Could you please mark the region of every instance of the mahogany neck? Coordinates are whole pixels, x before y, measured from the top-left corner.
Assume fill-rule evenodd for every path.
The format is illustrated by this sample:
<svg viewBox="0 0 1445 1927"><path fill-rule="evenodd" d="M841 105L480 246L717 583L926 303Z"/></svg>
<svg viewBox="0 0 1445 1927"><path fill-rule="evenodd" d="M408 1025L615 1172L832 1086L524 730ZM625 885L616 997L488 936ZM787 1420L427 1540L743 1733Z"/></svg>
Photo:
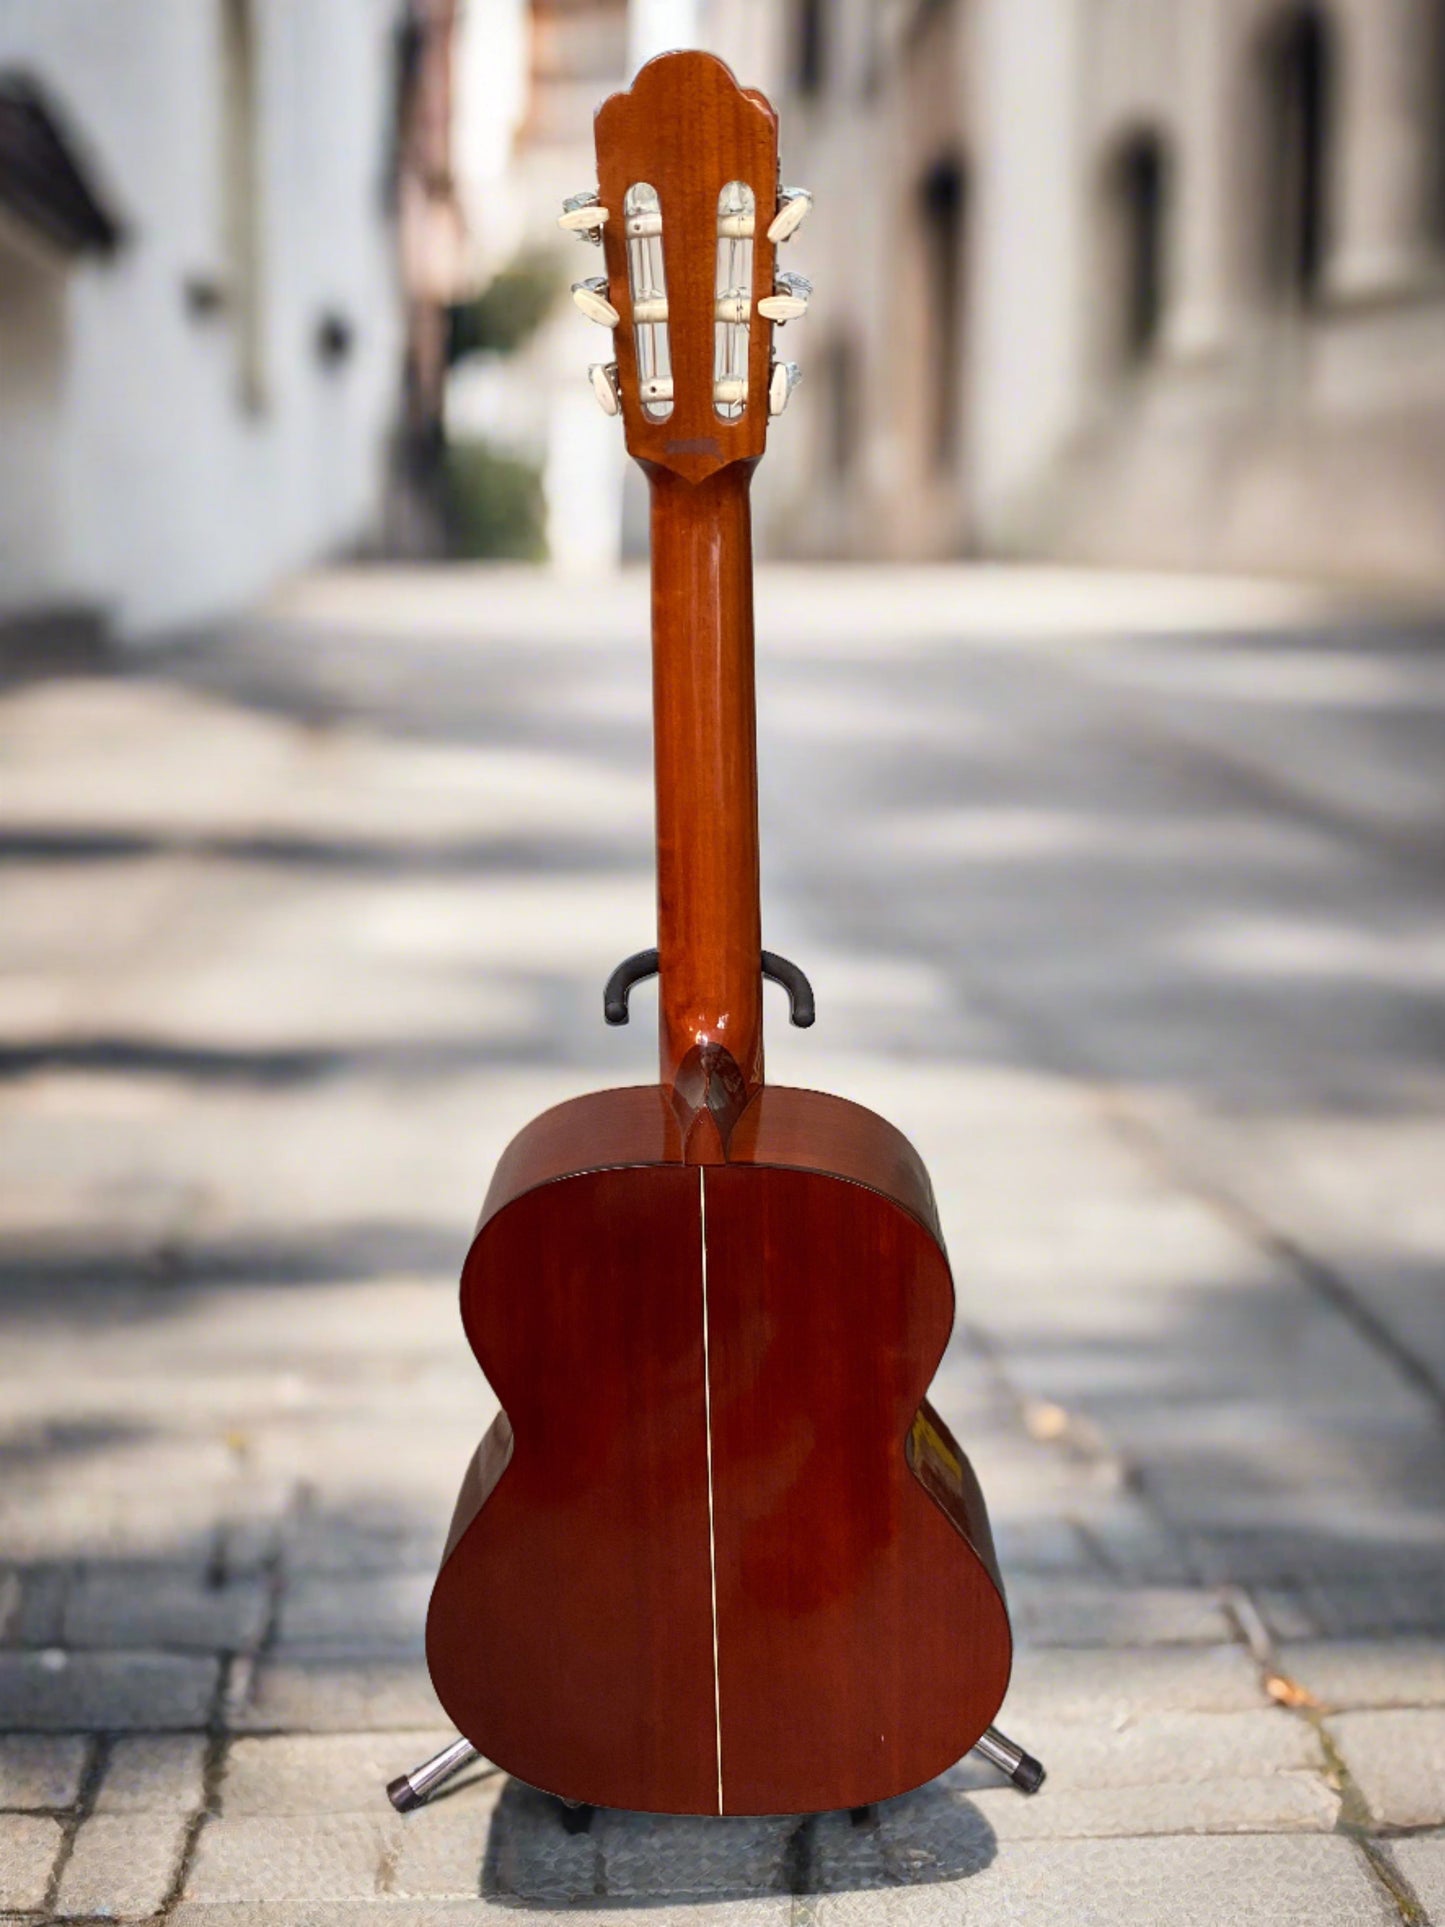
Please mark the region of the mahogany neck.
<svg viewBox="0 0 1445 1927"><path fill-rule="evenodd" d="M711 1108L724 1142L736 1113L763 1081L762 998L750 508L751 463L735 463L694 484L666 469L650 468L661 1077L683 1109Z"/></svg>

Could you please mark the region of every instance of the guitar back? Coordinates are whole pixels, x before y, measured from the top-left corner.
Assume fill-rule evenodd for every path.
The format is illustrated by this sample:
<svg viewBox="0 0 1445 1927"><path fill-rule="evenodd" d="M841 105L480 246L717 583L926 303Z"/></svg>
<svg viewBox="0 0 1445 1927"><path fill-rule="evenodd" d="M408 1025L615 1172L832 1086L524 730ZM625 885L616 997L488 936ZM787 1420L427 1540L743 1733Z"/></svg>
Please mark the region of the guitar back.
<svg viewBox="0 0 1445 1927"><path fill-rule="evenodd" d="M731 1814L807 1811L866 1804L914 1787L954 1762L991 1722L1007 1687L1011 1641L982 1502L967 1463L923 1398L952 1326L952 1288L923 1169L906 1141L880 1118L836 1098L772 1087L759 1092L733 1128L724 1162L686 1163L667 1091L646 1087L582 1098L542 1117L516 1141L498 1173L463 1275L463 1313L470 1341L504 1408L464 1487L428 1621L428 1662L447 1712L488 1757L528 1782L573 1800L658 1811Z"/></svg>

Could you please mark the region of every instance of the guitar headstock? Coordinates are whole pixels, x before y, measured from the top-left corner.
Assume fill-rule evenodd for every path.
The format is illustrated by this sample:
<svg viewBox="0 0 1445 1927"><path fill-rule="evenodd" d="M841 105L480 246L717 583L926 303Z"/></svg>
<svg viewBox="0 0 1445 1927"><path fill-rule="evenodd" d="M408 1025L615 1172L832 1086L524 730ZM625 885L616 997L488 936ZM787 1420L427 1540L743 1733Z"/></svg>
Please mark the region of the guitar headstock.
<svg viewBox="0 0 1445 1927"><path fill-rule="evenodd" d="M779 187L776 114L760 92L739 88L727 66L709 54L689 51L661 55L643 68L629 91L608 98L596 115L598 191L567 202L560 224L602 244L607 274L574 283L573 298L587 317L614 330L616 359L591 369L592 384L602 407L623 417L630 454L695 481L726 465L762 455L769 413L779 414L799 376L796 367L773 357L773 328L803 313L812 284L776 269L776 246L797 228L811 204L809 195Z"/></svg>

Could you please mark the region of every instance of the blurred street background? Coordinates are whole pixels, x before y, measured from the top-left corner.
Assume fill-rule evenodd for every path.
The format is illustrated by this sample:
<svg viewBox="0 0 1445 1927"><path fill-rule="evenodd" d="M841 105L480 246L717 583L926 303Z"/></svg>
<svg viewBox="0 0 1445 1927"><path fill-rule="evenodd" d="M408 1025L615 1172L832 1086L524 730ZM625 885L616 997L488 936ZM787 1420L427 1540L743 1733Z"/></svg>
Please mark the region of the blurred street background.
<svg viewBox="0 0 1445 1927"><path fill-rule="evenodd" d="M927 1923L1445 1923L1445 5L1416 0L107 0L0 0L0 1917L282 1927L470 1918L505 1907L736 1927ZM582 1090L654 1075L651 992L622 1032L601 1023L603 978L654 932L645 491L585 377L606 343L566 298L601 259L555 229L561 196L592 184L591 111L654 51L711 46L780 108L785 176L817 199L787 258L819 287L778 347L805 369L755 481L765 937L812 976L820 1021L796 1034L772 1008L768 1074L870 1103L913 1138L933 1174L958 1283L959 1325L933 1392L988 1494L1021 1647L1002 1724L1051 1768L1031 1802L972 1762L869 1816L703 1824L611 1813L572 1833L553 1803L483 1766L453 1796L402 1820L381 1788L449 1736L420 1656L424 1607L462 1469L495 1408L456 1317L458 1267L496 1156L536 1111Z"/></svg>

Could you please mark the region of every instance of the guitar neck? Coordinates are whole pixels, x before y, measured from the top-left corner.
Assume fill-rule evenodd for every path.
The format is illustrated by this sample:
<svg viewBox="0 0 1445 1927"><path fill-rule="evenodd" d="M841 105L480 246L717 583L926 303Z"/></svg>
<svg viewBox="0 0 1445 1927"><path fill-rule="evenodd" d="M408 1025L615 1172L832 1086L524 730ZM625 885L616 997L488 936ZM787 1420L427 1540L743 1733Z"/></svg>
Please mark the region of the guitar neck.
<svg viewBox="0 0 1445 1927"><path fill-rule="evenodd" d="M753 462L737 461L694 483L664 468L650 466L661 1078L672 1087L690 1064L732 1061L747 1096L763 1083L762 1001L751 546L749 492Z"/></svg>

